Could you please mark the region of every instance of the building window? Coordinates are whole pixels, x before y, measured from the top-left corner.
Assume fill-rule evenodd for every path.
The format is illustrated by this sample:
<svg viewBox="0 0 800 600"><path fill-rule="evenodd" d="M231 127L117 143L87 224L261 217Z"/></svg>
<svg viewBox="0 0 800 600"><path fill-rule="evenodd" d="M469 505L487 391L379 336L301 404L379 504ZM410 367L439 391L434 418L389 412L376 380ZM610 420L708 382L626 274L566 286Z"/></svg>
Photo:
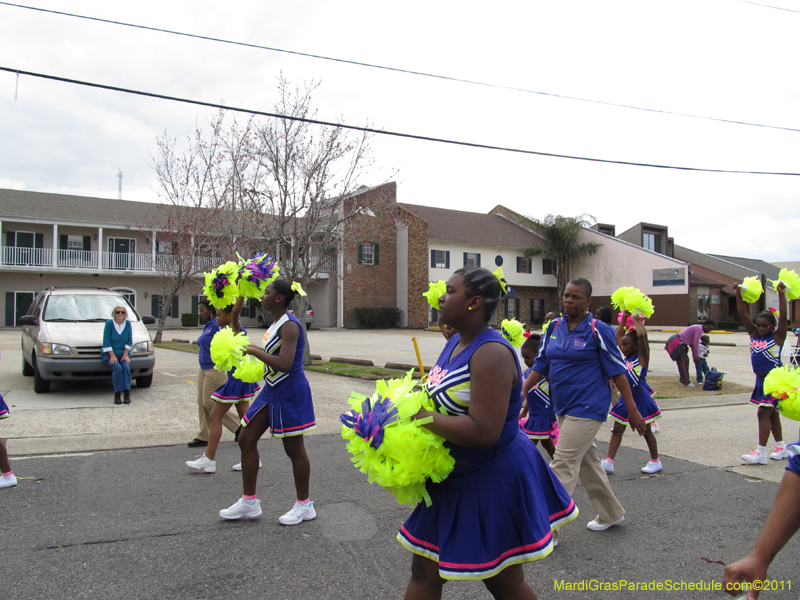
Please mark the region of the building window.
<svg viewBox="0 0 800 600"><path fill-rule="evenodd" d="M504 300L505 304L505 319L517 319L519 315L519 298L507 298Z"/></svg>
<svg viewBox="0 0 800 600"><path fill-rule="evenodd" d="M497 255L495 259L495 265L499 267L501 267L503 264L503 258L501 255Z"/></svg>
<svg viewBox="0 0 800 600"><path fill-rule="evenodd" d="M431 250L431 268L441 268L450 269L450 251L436 250Z"/></svg>
<svg viewBox="0 0 800 600"><path fill-rule="evenodd" d="M165 299L164 295L159 295L153 294L151 297L151 308L152 316L158 318L160 311ZM175 295L166 316L170 318L177 318L179 315L179 303L178 296Z"/></svg>
<svg viewBox="0 0 800 600"><path fill-rule="evenodd" d="M520 257L518 256L516 259L516 273L523 273L532 274L532 258Z"/></svg>
<svg viewBox="0 0 800 600"><path fill-rule="evenodd" d="M481 266L480 253L475 253L463 252L463 264L464 268L475 268Z"/></svg>
<svg viewBox="0 0 800 600"><path fill-rule="evenodd" d="M545 258L542 262L542 267L543 269L542 273L546 275L556 275L556 259L551 259Z"/></svg>
<svg viewBox="0 0 800 600"><path fill-rule="evenodd" d="M67 250L84 251L84 236L68 235L67 238Z"/></svg>
<svg viewBox="0 0 800 600"><path fill-rule="evenodd" d="M125 298L133 308L136 308L136 294L135 290L129 288L121 287L110 288L112 291L116 291Z"/></svg>
<svg viewBox="0 0 800 600"><path fill-rule="evenodd" d="M538 298L532 298L530 301L530 322L537 323L542 323L545 315L544 308L544 299Z"/></svg>
<svg viewBox="0 0 800 600"><path fill-rule="evenodd" d="M645 232L643 235L643 248L650 250L654 252L660 252L660 237L662 237L658 234Z"/></svg>
<svg viewBox="0 0 800 600"><path fill-rule="evenodd" d="M360 264L377 266L379 263L379 244L370 242L362 242L358 244L358 263Z"/></svg>
<svg viewBox="0 0 800 600"><path fill-rule="evenodd" d="M169 241L162 241L158 240L157 243L157 254L162 255L173 255L173 242Z"/></svg>

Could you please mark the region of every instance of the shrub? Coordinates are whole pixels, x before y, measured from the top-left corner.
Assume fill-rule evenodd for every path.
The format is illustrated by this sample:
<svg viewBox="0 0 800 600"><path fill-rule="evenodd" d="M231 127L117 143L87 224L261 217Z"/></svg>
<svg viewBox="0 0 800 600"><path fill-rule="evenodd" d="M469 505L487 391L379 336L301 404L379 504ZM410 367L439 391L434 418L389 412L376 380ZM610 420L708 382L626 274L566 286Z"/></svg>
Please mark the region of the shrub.
<svg viewBox="0 0 800 600"><path fill-rule="evenodd" d="M198 326L199 318L198 314L192 313L181 313L181 323L183 327L194 327Z"/></svg>
<svg viewBox="0 0 800 600"><path fill-rule="evenodd" d="M730 330L734 331L739 329L739 325L737 322L730 320L721 320L718 324L718 329Z"/></svg>
<svg viewBox="0 0 800 600"><path fill-rule="evenodd" d="M396 326L400 318L401 310L395 307L385 307L383 308L355 308L354 310L357 318L361 324L362 328L391 328Z"/></svg>

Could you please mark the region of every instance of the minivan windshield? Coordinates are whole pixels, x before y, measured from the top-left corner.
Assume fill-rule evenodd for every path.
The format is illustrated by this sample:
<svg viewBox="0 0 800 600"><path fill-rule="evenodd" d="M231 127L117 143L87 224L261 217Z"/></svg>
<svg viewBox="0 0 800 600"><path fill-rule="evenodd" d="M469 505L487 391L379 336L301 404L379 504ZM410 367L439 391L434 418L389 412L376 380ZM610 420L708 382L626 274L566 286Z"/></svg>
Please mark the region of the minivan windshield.
<svg viewBox="0 0 800 600"><path fill-rule="evenodd" d="M52 322L104 322L112 318L112 312L116 306L124 306L128 312L126 319L133 322L139 321L138 316L124 297L120 296L81 294L68 295L51 295L43 311L42 320Z"/></svg>

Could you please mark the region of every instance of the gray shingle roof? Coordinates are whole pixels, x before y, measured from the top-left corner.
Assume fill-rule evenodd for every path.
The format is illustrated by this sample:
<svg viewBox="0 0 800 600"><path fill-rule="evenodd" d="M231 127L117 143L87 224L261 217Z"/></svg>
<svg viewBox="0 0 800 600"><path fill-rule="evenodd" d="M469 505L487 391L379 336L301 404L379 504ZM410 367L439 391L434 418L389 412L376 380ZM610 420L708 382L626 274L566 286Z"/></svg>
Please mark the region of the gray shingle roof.
<svg viewBox="0 0 800 600"><path fill-rule="evenodd" d="M722 255L711 254L711 256L734 263L747 268L763 273L768 279L777 279L780 269L774 265L759 259L753 259L738 257L734 257Z"/></svg>
<svg viewBox="0 0 800 600"><path fill-rule="evenodd" d="M540 245L540 239L531 232L501 216L496 215L438 208L404 203L397 203L429 223L429 239L440 241L468 244L472 245L523 248Z"/></svg>

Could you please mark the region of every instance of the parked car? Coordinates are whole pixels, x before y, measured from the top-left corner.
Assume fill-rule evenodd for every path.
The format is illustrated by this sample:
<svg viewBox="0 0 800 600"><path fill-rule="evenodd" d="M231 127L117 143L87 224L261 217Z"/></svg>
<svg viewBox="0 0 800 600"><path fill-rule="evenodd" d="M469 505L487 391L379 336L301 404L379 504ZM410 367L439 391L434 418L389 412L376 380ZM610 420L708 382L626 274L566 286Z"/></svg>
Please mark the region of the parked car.
<svg viewBox="0 0 800 600"><path fill-rule="evenodd" d="M75 287L52 287L37 293L27 314L18 319L22 329L22 374L34 377L34 392L45 393L49 391L51 381L72 381L111 380L111 370L102 362L101 353L104 325L117 305L126 307L132 328L133 343L129 353L131 375L138 387L149 387L152 383L155 358L151 338L145 325L156 323L152 316L140 317L123 295L105 288Z"/></svg>
<svg viewBox="0 0 800 600"><path fill-rule="evenodd" d="M259 310L258 319L258 323L259 327L266 328L270 326L273 322L272 314L266 311ZM314 315L312 307L310 303L306 303L305 323L306 329L310 329L310 324L314 322ZM290 310L290 314L294 314L294 310Z"/></svg>

